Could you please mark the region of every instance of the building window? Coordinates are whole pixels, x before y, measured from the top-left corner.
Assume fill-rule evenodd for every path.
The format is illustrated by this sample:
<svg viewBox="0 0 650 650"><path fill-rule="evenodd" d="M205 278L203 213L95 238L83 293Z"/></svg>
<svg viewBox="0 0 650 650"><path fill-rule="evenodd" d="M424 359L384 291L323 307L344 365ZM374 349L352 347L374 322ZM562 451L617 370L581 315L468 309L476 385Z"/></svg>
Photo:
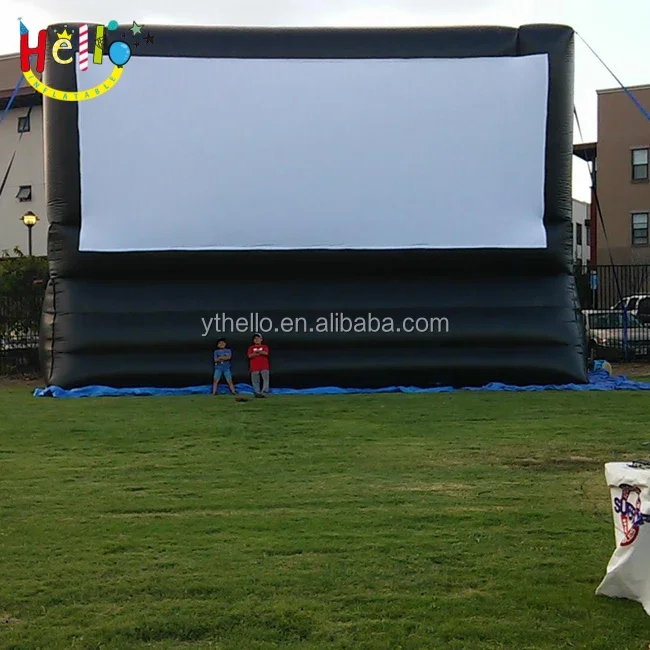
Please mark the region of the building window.
<svg viewBox="0 0 650 650"><path fill-rule="evenodd" d="M25 186L20 186L16 197L19 201L23 202L27 202L32 200L32 188L29 184Z"/></svg>
<svg viewBox="0 0 650 650"><path fill-rule="evenodd" d="M18 117L18 128L17 126L18 133L25 133L30 131L30 120L29 116Z"/></svg>
<svg viewBox="0 0 650 650"><path fill-rule="evenodd" d="M646 148L641 149L634 149L632 152L632 181L649 180L649 155L650 149Z"/></svg>
<svg viewBox="0 0 650 650"><path fill-rule="evenodd" d="M578 223L577 223L575 228L576 234L575 232L576 245L581 246L582 244L582 225Z"/></svg>
<svg viewBox="0 0 650 650"><path fill-rule="evenodd" d="M643 213L632 213L632 245L637 246L648 245L648 227L649 215L648 211Z"/></svg>
<svg viewBox="0 0 650 650"><path fill-rule="evenodd" d="M584 226L585 224L585 233L586 245L590 245L591 239L591 225L590 220L586 220Z"/></svg>

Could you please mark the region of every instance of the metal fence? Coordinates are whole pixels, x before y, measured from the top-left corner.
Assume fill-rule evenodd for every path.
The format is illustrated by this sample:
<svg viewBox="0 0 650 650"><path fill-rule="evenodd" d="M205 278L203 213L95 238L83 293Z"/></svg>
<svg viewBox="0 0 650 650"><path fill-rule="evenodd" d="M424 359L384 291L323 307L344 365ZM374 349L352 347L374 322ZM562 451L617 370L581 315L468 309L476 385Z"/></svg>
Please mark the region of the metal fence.
<svg viewBox="0 0 650 650"><path fill-rule="evenodd" d="M576 267L574 271L581 307L585 316L591 357L616 361L650 361L650 265ZM0 375L30 375L39 373L39 361L38 342L41 310L47 278L35 278L18 290L0 291Z"/></svg>
<svg viewBox="0 0 650 650"><path fill-rule="evenodd" d="M28 289L0 292L0 376L36 375L40 369L38 348L40 317L46 281L39 279Z"/></svg>
<svg viewBox="0 0 650 650"><path fill-rule="evenodd" d="M575 273L582 309L600 309L621 308L620 302L625 298L636 296L650 296L650 265L625 265L611 266L576 266Z"/></svg>
<svg viewBox="0 0 650 650"><path fill-rule="evenodd" d="M650 362L650 265L580 266L574 270L578 292L588 332L591 358L598 358L613 361L627 361Z"/></svg>

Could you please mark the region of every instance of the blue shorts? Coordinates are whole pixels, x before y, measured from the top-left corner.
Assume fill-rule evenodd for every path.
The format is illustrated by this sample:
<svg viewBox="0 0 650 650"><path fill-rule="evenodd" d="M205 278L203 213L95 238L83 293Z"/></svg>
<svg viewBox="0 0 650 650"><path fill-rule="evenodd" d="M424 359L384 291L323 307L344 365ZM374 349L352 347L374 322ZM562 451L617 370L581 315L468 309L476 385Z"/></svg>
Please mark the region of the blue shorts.
<svg viewBox="0 0 650 650"><path fill-rule="evenodd" d="M232 381L232 377L231 370L228 368L215 367L213 378L215 382L216 381L220 380L222 377L226 379L226 381Z"/></svg>

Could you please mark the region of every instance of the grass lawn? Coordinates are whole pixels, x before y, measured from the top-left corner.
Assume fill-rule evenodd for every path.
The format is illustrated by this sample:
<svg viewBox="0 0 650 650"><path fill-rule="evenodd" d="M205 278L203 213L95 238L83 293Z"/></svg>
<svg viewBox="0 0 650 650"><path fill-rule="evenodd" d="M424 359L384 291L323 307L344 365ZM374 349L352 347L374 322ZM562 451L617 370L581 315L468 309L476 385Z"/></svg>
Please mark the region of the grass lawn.
<svg viewBox="0 0 650 650"><path fill-rule="evenodd" d="M0 393L0 648L25 650L221 648L231 650L314 648L386 650L531 650L647 650L650 643L650 619L639 604L594 596L614 547L613 525L603 467L605 461L650 458L650 393L454 394L271 398L237 405L230 397L134 398L66 401L33 398L25 387L3 387Z"/></svg>

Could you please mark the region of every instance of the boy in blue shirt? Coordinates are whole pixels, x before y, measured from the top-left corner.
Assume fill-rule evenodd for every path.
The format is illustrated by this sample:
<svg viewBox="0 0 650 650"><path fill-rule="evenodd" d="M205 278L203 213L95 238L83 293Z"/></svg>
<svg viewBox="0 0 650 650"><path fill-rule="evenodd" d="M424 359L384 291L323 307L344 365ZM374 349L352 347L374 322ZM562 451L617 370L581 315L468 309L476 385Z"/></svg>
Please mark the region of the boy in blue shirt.
<svg viewBox="0 0 650 650"><path fill-rule="evenodd" d="M224 377L229 387L232 394L237 395L236 390L233 384L231 370L232 351L227 346L226 338L222 338L217 341L217 346L213 355L214 366L213 385L212 395L216 395L218 390L218 385L221 378Z"/></svg>

